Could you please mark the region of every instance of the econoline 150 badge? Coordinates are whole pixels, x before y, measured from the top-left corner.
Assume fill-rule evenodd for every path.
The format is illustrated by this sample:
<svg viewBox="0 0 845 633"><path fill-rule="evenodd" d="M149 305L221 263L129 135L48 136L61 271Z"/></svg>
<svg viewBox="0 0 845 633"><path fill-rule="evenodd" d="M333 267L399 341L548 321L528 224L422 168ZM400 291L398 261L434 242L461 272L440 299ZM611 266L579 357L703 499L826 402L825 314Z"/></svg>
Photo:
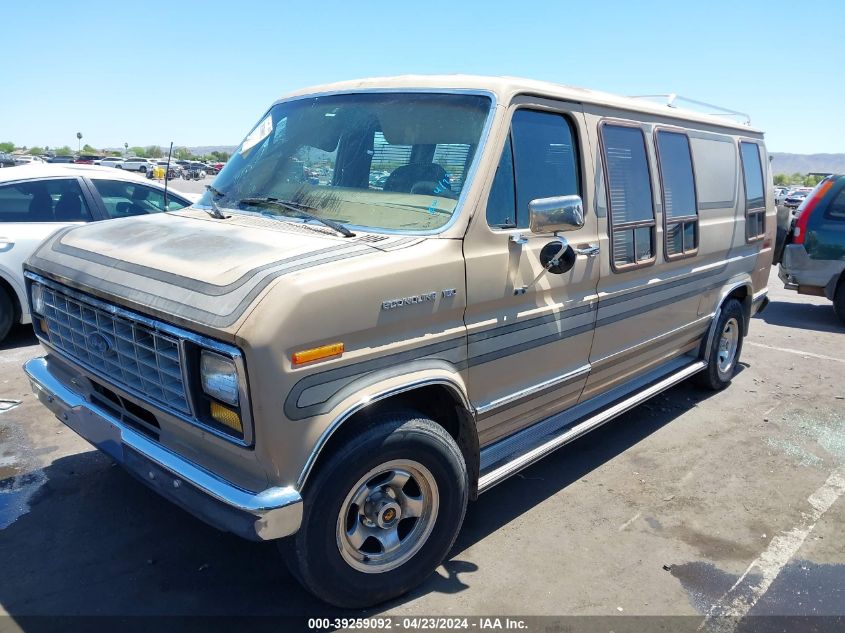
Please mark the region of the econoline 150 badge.
<svg viewBox="0 0 845 633"><path fill-rule="evenodd" d="M413 305L435 301L437 293L433 291L402 298L384 300L382 303L382 310L390 310ZM457 290L453 288L442 290L442 296L445 298L455 297Z"/></svg>

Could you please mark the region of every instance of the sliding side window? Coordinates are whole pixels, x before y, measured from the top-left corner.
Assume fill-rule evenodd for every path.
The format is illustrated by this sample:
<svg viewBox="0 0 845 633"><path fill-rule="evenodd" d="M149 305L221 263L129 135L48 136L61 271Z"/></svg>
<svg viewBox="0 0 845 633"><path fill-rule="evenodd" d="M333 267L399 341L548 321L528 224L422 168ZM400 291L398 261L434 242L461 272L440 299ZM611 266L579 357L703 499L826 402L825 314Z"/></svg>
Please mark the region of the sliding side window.
<svg viewBox="0 0 845 633"><path fill-rule="evenodd" d="M686 134L661 130L656 133L658 162L663 202L666 259L671 260L694 255L697 251L698 237L697 195L689 140Z"/></svg>
<svg viewBox="0 0 845 633"><path fill-rule="evenodd" d="M756 143L740 142L740 152L745 185L746 207L746 238L749 242L761 239L765 234L765 203L762 168L759 147Z"/></svg>
<svg viewBox="0 0 845 633"><path fill-rule="evenodd" d="M656 225L649 167L644 133L639 127L605 123L601 128L603 154L606 167L611 247L611 262L615 271L622 271L650 264L655 260L654 252Z"/></svg>

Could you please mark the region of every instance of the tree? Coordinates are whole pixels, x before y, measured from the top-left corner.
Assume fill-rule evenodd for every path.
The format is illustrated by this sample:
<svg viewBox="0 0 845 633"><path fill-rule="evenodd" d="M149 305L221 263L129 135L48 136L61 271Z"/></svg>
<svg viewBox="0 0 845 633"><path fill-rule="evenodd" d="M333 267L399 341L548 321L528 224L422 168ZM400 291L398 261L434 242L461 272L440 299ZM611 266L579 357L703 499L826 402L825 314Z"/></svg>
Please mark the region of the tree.
<svg viewBox="0 0 845 633"><path fill-rule="evenodd" d="M164 155L160 146L152 145L147 147L145 151L147 157L152 158L160 158Z"/></svg>
<svg viewBox="0 0 845 633"><path fill-rule="evenodd" d="M130 147L128 151L131 156L146 157L146 150L142 147L135 146L137 147Z"/></svg>
<svg viewBox="0 0 845 633"><path fill-rule="evenodd" d="M0 142L0 152L10 153L14 151L16 147L13 142Z"/></svg>
<svg viewBox="0 0 845 633"><path fill-rule="evenodd" d="M54 151L55 155L71 155L73 154L73 150L68 146L61 146L63 147L55 148Z"/></svg>
<svg viewBox="0 0 845 633"><path fill-rule="evenodd" d="M82 153L87 154L92 154L99 155L100 151L88 144L84 144L82 148Z"/></svg>
<svg viewBox="0 0 845 633"><path fill-rule="evenodd" d="M221 151L211 151L211 155L216 161L221 162L225 162L229 160L230 156L229 152Z"/></svg>
<svg viewBox="0 0 845 633"><path fill-rule="evenodd" d="M807 175L803 180L803 185L807 187L814 187L822 180L822 176L812 175Z"/></svg>
<svg viewBox="0 0 845 633"><path fill-rule="evenodd" d="M33 155L40 155L45 153L45 149L38 146L33 146L28 150L28 154Z"/></svg>
<svg viewBox="0 0 845 633"><path fill-rule="evenodd" d="M194 157L186 147L180 147L175 149L173 154L174 158L181 160L188 160Z"/></svg>
<svg viewBox="0 0 845 633"><path fill-rule="evenodd" d="M787 184L787 178L786 174L776 174L773 178L774 185L781 186Z"/></svg>

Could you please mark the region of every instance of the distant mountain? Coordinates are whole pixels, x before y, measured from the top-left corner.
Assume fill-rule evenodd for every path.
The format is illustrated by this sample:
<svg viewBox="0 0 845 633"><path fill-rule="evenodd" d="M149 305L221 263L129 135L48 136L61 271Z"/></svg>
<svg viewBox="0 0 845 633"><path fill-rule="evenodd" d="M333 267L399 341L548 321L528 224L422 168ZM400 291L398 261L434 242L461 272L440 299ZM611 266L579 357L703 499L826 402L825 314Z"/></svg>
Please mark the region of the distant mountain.
<svg viewBox="0 0 845 633"><path fill-rule="evenodd" d="M834 173L841 174L845 173L845 153L833 154L802 154L780 153L772 152L772 174L791 174L796 173L805 174L813 172L818 173Z"/></svg>

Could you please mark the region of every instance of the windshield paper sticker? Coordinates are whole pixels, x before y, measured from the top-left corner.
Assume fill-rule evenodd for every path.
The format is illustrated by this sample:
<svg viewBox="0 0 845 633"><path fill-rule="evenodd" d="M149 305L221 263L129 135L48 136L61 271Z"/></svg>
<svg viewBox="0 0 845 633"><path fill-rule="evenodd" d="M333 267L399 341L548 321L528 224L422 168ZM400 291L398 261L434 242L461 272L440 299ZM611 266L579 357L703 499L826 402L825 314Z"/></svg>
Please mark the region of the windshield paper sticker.
<svg viewBox="0 0 845 633"><path fill-rule="evenodd" d="M240 151L242 155L266 138L273 131L273 125L272 116L268 115L246 138L243 142Z"/></svg>

